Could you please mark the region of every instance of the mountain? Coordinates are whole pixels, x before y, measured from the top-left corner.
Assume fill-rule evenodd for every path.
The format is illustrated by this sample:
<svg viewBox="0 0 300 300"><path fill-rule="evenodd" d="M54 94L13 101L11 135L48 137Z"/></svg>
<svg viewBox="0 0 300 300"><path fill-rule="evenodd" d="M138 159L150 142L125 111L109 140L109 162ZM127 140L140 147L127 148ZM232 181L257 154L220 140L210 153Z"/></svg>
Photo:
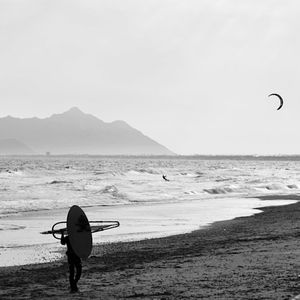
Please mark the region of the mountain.
<svg viewBox="0 0 300 300"><path fill-rule="evenodd" d="M28 147L28 146L21 142L15 139L1 139L0 142L0 155L18 155L25 154L27 155L34 154L34 151Z"/></svg>
<svg viewBox="0 0 300 300"><path fill-rule="evenodd" d="M55 114L48 118L43 119L33 118L20 119L9 116L0 119L0 139L13 139L21 141L31 148L37 153L42 154L49 152L53 154L94 154L117 155L171 155L175 154L165 147L133 128L123 121L116 121L109 123L104 122L92 115L84 113L75 107L61 114Z"/></svg>

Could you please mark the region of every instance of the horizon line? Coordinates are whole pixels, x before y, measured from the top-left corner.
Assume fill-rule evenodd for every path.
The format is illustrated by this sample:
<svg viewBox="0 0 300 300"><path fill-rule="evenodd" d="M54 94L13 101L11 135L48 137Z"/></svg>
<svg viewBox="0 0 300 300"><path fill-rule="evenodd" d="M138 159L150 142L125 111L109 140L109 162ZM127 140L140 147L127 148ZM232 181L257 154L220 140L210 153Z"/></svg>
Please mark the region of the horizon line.
<svg viewBox="0 0 300 300"><path fill-rule="evenodd" d="M191 157L200 158L300 158L300 154L176 154L170 155L148 154L90 154L86 153L80 154L73 154L69 153L65 154L54 154L48 153L42 154L0 154L0 158L7 157L141 157L164 158L187 158Z"/></svg>

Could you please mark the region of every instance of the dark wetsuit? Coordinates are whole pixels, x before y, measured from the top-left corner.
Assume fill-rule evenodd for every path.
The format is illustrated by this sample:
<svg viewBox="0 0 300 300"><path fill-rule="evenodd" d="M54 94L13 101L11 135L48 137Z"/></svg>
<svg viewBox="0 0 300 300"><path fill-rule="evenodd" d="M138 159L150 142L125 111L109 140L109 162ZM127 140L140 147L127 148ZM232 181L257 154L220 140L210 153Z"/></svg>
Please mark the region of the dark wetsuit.
<svg viewBox="0 0 300 300"><path fill-rule="evenodd" d="M68 258L69 270L69 280L70 284L71 292L75 292L78 291L77 284L81 276L82 269L81 260L75 253L72 248L68 236L64 237L64 235L62 235L61 240L61 244L63 245L67 245L67 251L66 253ZM75 273L75 267L76 269L76 276Z"/></svg>

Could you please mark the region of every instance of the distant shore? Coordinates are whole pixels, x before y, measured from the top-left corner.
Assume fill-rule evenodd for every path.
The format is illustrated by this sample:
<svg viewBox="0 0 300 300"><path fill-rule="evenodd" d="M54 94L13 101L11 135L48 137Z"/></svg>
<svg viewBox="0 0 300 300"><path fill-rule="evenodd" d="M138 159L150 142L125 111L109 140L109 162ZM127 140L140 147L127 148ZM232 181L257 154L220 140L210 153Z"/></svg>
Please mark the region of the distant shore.
<svg viewBox="0 0 300 300"><path fill-rule="evenodd" d="M9 267L0 269L0 299L42 299L46 298L57 299L288 299L300 293L300 256L299 252L300 244L300 202L290 205L264 208L262 213L247 217L243 217L228 221L217 222L207 228L190 233L163 238L146 240L138 242L118 243L96 246L93 254L83 265L83 275L79 283L80 293L75 295L68 293L67 264L63 261L59 261L52 264L27 265L22 267ZM276 200L283 199L283 196L268 196L263 198ZM295 195L288 199L300 200L300 195Z"/></svg>
<svg viewBox="0 0 300 300"><path fill-rule="evenodd" d="M116 154L112 155L108 154L87 154L89 153L75 154L70 153L62 154L49 153L47 154L42 153L38 154L0 154L0 158L19 158L26 157L47 158L49 159L58 157L59 158L83 158L87 157L102 158L138 158L161 159L184 159L207 160L236 160L241 161L245 160L256 161L300 161L300 154L278 155L237 155L235 154L229 155L215 154L217 155L209 154L199 154L183 155L179 154L167 155L158 155L142 154L138 155L134 154Z"/></svg>

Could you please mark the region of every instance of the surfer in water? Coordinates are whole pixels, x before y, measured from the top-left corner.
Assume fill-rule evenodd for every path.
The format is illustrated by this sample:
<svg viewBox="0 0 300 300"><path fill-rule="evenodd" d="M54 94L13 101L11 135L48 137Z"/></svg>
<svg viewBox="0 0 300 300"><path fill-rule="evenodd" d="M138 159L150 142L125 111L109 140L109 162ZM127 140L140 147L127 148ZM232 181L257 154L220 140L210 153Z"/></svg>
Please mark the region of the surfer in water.
<svg viewBox="0 0 300 300"><path fill-rule="evenodd" d="M162 177L165 181L169 181L171 180L167 179L166 175L162 175Z"/></svg>
<svg viewBox="0 0 300 300"><path fill-rule="evenodd" d="M64 236L64 231L61 231L61 244L63 245L67 245L67 251L66 253L68 258L69 270L69 279L71 291L71 293L78 292L78 289L77 284L81 276L82 269L81 260L76 254L72 248L68 236ZM76 269L76 276L75 273L75 267Z"/></svg>

